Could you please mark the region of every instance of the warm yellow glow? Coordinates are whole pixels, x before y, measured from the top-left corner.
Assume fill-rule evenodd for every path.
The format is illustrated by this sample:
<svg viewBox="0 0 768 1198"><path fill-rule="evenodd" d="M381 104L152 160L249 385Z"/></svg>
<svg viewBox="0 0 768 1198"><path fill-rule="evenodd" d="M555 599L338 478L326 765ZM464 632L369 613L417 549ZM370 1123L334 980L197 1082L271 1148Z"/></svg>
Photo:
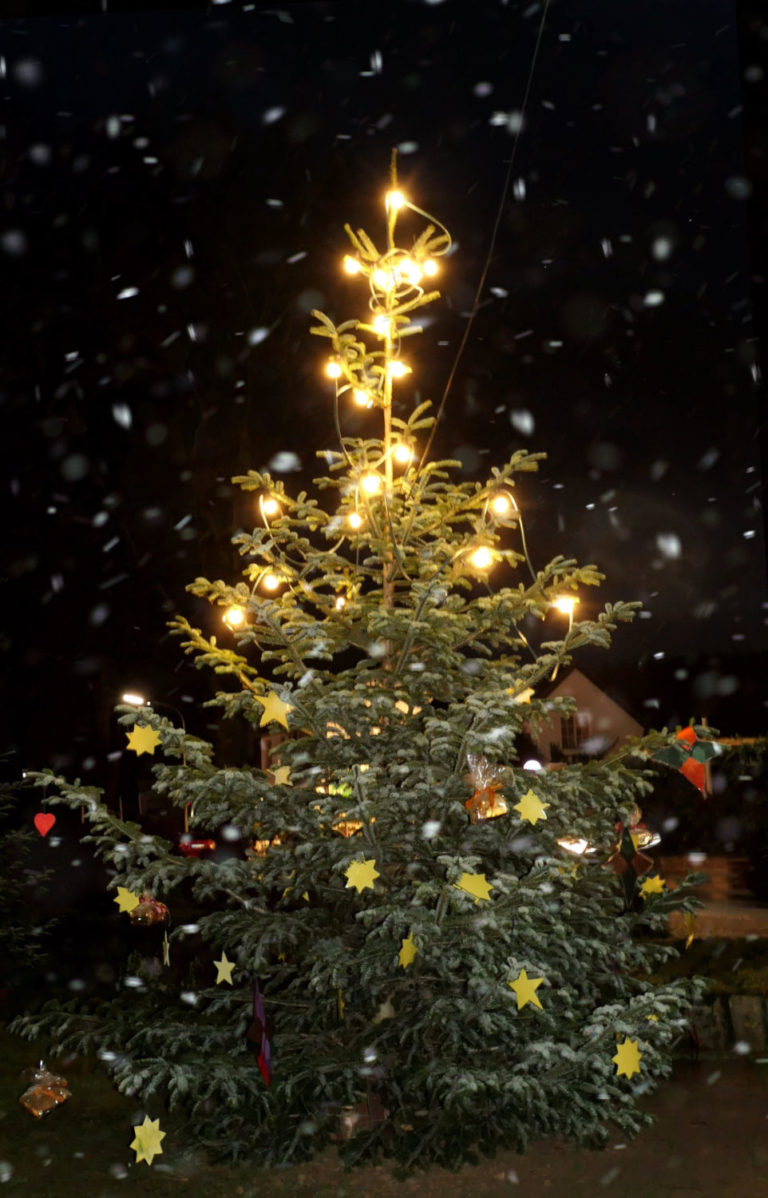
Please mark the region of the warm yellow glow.
<svg viewBox="0 0 768 1198"><path fill-rule="evenodd" d="M375 285L384 291L392 288L394 282L392 274L390 272L379 269L373 272L372 278Z"/></svg>
<svg viewBox="0 0 768 1198"><path fill-rule="evenodd" d="M564 615L572 616L574 610L578 603L578 599L573 596L560 596L553 601L553 606Z"/></svg>
<svg viewBox="0 0 768 1198"><path fill-rule="evenodd" d="M411 372L411 368L398 359L389 363L388 367L390 375L395 378L400 378Z"/></svg>
<svg viewBox="0 0 768 1198"><path fill-rule="evenodd" d="M223 620L229 627L233 629L242 625L245 620L245 612L243 608L238 606L231 606L225 612L223 616Z"/></svg>
<svg viewBox="0 0 768 1198"><path fill-rule="evenodd" d="M349 515L347 519L350 527L354 529L359 529L363 523L363 517L356 511L352 511Z"/></svg>
<svg viewBox="0 0 768 1198"><path fill-rule="evenodd" d="M278 589L281 584L281 579L275 574L270 572L265 575L262 580L262 583L265 589L269 591L274 591Z"/></svg>
<svg viewBox="0 0 768 1198"><path fill-rule="evenodd" d="M279 512L280 508L279 502L272 496L268 496L262 500L262 511L267 516L274 516Z"/></svg>
<svg viewBox="0 0 768 1198"><path fill-rule="evenodd" d="M386 336L390 330L390 318L380 315L374 319L373 324L374 331L381 336Z"/></svg>
<svg viewBox="0 0 768 1198"><path fill-rule="evenodd" d="M145 697L137 693L127 692L122 694L121 699L123 703L139 706L144 706L147 701Z"/></svg>
<svg viewBox="0 0 768 1198"><path fill-rule="evenodd" d="M395 211L399 210L406 202L405 196L399 191L392 191L386 194L386 201L387 207Z"/></svg>
<svg viewBox="0 0 768 1198"><path fill-rule="evenodd" d="M344 596L340 595L336 598L335 605L336 609L340 610L344 608L346 604L346 600Z"/></svg>
<svg viewBox="0 0 768 1198"><path fill-rule="evenodd" d="M333 379L339 378L342 374L342 369L339 363L334 360L330 360L325 367L327 376Z"/></svg>
<svg viewBox="0 0 768 1198"><path fill-rule="evenodd" d="M378 493L381 488L382 481L379 475L374 473L370 473L363 476L361 480L361 486L367 495L372 495Z"/></svg>
<svg viewBox="0 0 768 1198"><path fill-rule="evenodd" d="M487 546L480 546L471 556L470 560L473 566L478 569L488 569L492 564L493 560L493 556L490 550Z"/></svg>
<svg viewBox="0 0 768 1198"><path fill-rule="evenodd" d="M372 399L367 392L361 389L354 389L353 396L354 400L357 405L363 407L370 407L372 403Z"/></svg>
<svg viewBox="0 0 768 1198"><path fill-rule="evenodd" d="M498 515L503 515L509 512L512 506L510 497L503 491L496 494L491 501L490 506L494 513Z"/></svg>
<svg viewBox="0 0 768 1198"><path fill-rule="evenodd" d="M422 277L422 271L414 261L410 259L406 259L399 264L399 269L411 285L415 286L419 283Z"/></svg>
<svg viewBox="0 0 768 1198"><path fill-rule="evenodd" d="M423 265L424 273L428 276L433 276L437 274L438 270L438 265L433 259L426 259Z"/></svg>
<svg viewBox="0 0 768 1198"><path fill-rule="evenodd" d="M401 465L408 465L413 457L413 451L410 446L402 442L395 447L393 455L395 461Z"/></svg>
<svg viewBox="0 0 768 1198"><path fill-rule="evenodd" d="M566 851L580 857L595 851L594 846L590 845L586 839L575 837L565 837L558 840L557 844Z"/></svg>
<svg viewBox="0 0 768 1198"><path fill-rule="evenodd" d="M351 275L358 274L361 270L361 265L356 259L349 255L345 255L343 262L344 268L347 273Z"/></svg>

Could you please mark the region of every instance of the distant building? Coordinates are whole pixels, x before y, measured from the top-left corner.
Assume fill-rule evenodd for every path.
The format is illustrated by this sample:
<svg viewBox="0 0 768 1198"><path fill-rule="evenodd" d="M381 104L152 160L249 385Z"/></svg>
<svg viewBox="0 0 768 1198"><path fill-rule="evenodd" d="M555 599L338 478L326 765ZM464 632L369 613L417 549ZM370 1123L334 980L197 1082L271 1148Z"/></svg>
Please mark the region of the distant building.
<svg viewBox="0 0 768 1198"><path fill-rule="evenodd" d="M554 712L542 724L535 741L537 755L543 764L576 756L603 757L613 751L628 739L641 736L645 730L641 724L621 706L577 668L572 668L547 692L546 700L570 696L576 703L576 711L567 716Z"/></svg>

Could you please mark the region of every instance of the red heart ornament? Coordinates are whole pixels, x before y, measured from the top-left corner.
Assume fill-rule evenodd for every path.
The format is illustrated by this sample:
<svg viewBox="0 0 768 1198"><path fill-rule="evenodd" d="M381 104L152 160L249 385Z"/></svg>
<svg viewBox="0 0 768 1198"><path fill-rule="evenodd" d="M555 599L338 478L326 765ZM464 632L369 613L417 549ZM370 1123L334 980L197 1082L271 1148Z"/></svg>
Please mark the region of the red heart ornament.
<svg viewBox="0 0 768 1198"><path fill-rule="evenodd" d="M56 817L52 813L46 812L40 812L34 816L34 824L41 836L45 837L56 822Z"/></svg>

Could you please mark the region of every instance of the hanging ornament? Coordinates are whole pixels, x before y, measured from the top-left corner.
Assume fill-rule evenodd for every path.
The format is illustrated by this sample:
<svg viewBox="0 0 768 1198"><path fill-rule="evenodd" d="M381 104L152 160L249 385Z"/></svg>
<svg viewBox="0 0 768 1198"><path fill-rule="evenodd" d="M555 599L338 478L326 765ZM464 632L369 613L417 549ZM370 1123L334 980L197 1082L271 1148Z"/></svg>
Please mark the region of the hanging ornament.
<svg viewBox="0 0 768 1198"><path fill-rule="evenodd" d="M146 1115L142 1124L133 1126L135 1136L130 1146L136 1153L136 1163L144 1161L150 1166L154 1156L162 1154L161 1142L166 1136L165 1132L160 1131L159 1124L159 1119L151 1120Z"/></svg>
<svg viewBox="0 0 768 1198"><path fill-rule="evenodd" d="M49 812L41 812L36 814L33 821L35 827L41 836L45 837L54 825L56 821L55 815Z"/></svg>
<svg viewBox="0 0 768 1198"><path fill-rule="evenodd" d="M707 764L719 751L717 744L713 741L699 740L693 728L689 726L676 732L676 743L661 749L652 755L652 759L676 769L705 796L711 793Z"/></svg>
<svg viewBox="0 0 768 1198"><path fill-rule="evenodd" d="M359 895L365 889L369 888L374 889L374 881L381 875L375 870L376 862L374 858L363 861L353 861L344 873L347 879L346 888L355 888Z"/></svg>
<svg viewBox="0 0 768 1198"><path fill-rule="evenodd" d="M627 909L632 905L637 879L650 870L654 864L653 860L639 851L637 836L632 834L632 826L625 826L619 821L616 826L618 837L618 844L615 852L607 862L622 881Z"/></svg>
<svg viewBox="0 0 768 1198"><path fill-rule="evenodd" d="M465 808L469 811L472 824L507 814L508 806L505 797L500 793L504 771L502 767L489 764L485 757L468 754L467 761L469 768L468 782L474 789L474 793L465 803Z"/></svg>
<svg viewBox="0 0 768 1198"><path fill-rule="evenodd" d="M137 905L133 906L129 913L132 923L138 926L151 926L155 924L165 922L169 917L169 911L166 905L156 900L150 894L141 894Z"/></svg>
<svg viewBox="0 0 768 1198"><path fill-rule="evenodd" d="M518 1011L530 1003L543 1010L542 1004L536 993L537 989L543 982L544 978L528 978L526 970L522 969L516 980L508 982L509 987L516 993Z"/></svg>
<svg viewBox="0 0 768 1198"><path fill-rule="evenodd" d="M131 912L139 903L139 896L130 890L119 885L117 889L117 894L113 901L117 904L121 912Z"/></svg>
<svg viewBox="0 0 768 1198"><path fill-rule="evenodd" d="M490 901L490 891L494 888L487 880L485 874L474 874L462 873L458 883L455 884L455 888L462 890L472 896L475 900L476 905L480 900Z"/></svg>
<svg viewBox="0 0 768 1198"><path fill-rule="evenodd" d="M399 966L405 969L412 963L418 953L418 949L413 940L412 933L409 933L408 937L402 939L401 946L398 956Z"/></svg>
<svg viewBox="0 0 768 1198"><path fill-rule="evenodd" d="M263 708L260 720L260 726L264 726L274 721L288 730L287 713L293 710L292 706L280 699L276 692L272 691L267 695L257 700L262 704Z"/></svg>
<svg viewBox="0 0 768 1198"><path fill-rule="evenodd" d="M223 950L219 961L214 960L214 964L217 969L217 974L216 983L226 982L232 986L232 972L235 963L228 960Z"/></svg>
<svg viewBox="0 0 768 1198"><path fill-rule="evenodd" d="M66 1078L47 1071L42 1060L38 1068L29 1070L22 1074L22 1080L31 1083L19 1099L20 1104L36 1118L40 1118L71 1097Z"/></svg>
<svg viewBox="0 0 768 1198"><path fill-rule="evenodd" d="M251 1046L258 1049L258 1064L266 1085L269 1086L271 1082L271 1043L272 1029L271 1022L266 1020L263 1002L258 983L254 982L253 1020L247 1032L247 1038Z"/></svg>
<svg viewBox="0 0 768 1198"><path fill-rule="evenodd" d="M644 899L653 894L662 894L666 884L665 880L656 874L655 876L644 879L639 889Z"/></svg>
<svg viewBox="0 0 768 1198"><path fill-rule="evenodd" d="M182 856L189 857L194 857L198 858L205 852L212 852L216 849L216 844L215 840L208 838L196 838L191 834L187 832L180 835L178 848Z"/></svg>
<svg viewBox="0 0 768 1198"><path fill-rule="evenodd" d="M545 811L551 804L542 802L532 789L529 789L518 804L514 805L514 810L518 811L522 820L524 820L534 825L540 820L546 820L547 818Z"/></svg>
<svg viewBox="0 0 768 1198"><path fill-rule="evenodd" d="M623 1075L630 1079L636 1073L640 1073L640 1063L643 1055L638 1049L638 1040L631 1040L625 1037L623 1043L618 1046L616 1055L611 1058L617 1067L617 1076Z"/></svg>
<svg viewBox="0 0 768 1198"><path fill-rule="evenodd" d="M142 725L136 724L131 732L127 733L127 746L139 756L145 753L153 755L157 747L161 742L160 734L149 725Z"/></svg>

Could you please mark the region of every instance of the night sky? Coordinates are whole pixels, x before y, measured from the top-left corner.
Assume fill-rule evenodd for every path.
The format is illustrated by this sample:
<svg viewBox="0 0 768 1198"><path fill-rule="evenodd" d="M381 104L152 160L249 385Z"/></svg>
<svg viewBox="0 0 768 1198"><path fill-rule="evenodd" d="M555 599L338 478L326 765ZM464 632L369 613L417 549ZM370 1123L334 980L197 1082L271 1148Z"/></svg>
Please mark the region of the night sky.
<svg viewBox="0 0 768 1198"><path fill-rule="evenodd" d="M723 661L766 652L768 614L759 444L760 378L753 320L747 210L752 186L742 151L742 107L749 90L766 86L755 65L740 60L734 7L723 0L552 3L548 11L520 138L514 134L542 15L539 3L405 2L391 6L326 3L280 4L275 4L2 21L2 371L0 375L2 491L0 751L13 748L17 767L52 766L103 785L120 742L110 708L127 686L185 710L190 727L204 735L213 680L195 671L164 627L175 611L218 633L216 613L184 592L196 575L235 579L238 561L228 538L253 518L231 475L270 466L295 490L312 484L316 449L335 446L330 387L322 375L323 344L308 334L314 306L339 320L361 314L361 294L340 272L345 221L380 234L390 151L398 146L402 189L447 225L456 243L415 350L413 390L400 390L404 404L441 396L474 300L514 147L511 183L479 308L435 439L435 454L459 457L467 477L477 477L521 446L549 455L538 476L524 476L518 494L535 565L558 553L595 563L609 576L599 600L641 599L647 614L616 636L616 676L687 655L693 680ZM662 699L653 723L677 713ZM346 429L363 431L365 416L351 416Z"/></svg>

